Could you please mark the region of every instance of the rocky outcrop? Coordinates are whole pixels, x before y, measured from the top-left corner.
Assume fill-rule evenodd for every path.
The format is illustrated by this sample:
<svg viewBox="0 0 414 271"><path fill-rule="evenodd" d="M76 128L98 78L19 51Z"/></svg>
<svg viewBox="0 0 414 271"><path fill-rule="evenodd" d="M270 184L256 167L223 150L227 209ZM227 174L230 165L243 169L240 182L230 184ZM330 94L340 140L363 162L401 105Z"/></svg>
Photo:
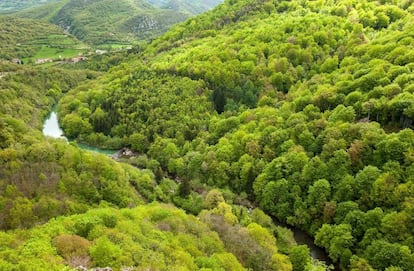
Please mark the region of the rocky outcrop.
<svg viewBox="0 0 414 271"><path fill-rule="evenodd" d="M122 158L128 158L135 157L136 155L133 151L128 148L124 147L112 155L111 156L112 159L117 160L121 159Z"/></svg>

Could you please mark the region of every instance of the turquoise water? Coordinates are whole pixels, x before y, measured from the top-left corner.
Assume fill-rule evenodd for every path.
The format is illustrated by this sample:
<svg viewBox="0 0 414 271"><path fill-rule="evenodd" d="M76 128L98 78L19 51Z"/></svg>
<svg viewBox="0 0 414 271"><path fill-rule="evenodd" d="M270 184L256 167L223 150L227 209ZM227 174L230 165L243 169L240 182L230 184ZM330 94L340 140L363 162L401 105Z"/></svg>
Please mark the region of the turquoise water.
<svg viewBox="0 0 414 271"><path fill-rule="evenodd" d="M91 151L101 153L101 154L112 155L116 153L117 151L118 150L113 150L103 149L87 145L87 144L80 143L76 143L78 147L82 149Z"/></svg>
<svg viewBox="0 0 414 271"><path fill-rule="evenodd" d="M44 135L50 137L54 138L58 138L66 140L68 142L73 142L66 137L65 138L64 133L59 124L57 115L56 108L54 107L51 112L46 118L44 122L42 131ZM116 150L110 150L102 149L87 145L88 144L77 143L76 141L77 146L82 149L91 151L108 155L112 155L112 154L116 153Z"/></svg>

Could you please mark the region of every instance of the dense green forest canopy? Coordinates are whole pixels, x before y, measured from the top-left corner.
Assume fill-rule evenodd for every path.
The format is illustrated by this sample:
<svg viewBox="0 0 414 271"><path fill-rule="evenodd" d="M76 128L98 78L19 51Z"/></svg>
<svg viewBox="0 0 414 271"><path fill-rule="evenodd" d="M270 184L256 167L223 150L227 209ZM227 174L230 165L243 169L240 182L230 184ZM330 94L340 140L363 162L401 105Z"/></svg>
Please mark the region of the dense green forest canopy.
<svg viewBox="0 0 414 271"><path fill-rule="evenodd" d="M76 144L44 137L41 133L42 121L55 103L71 89L100 77L103 73L91 69L104 70L116 60L116 56L103 56L90 60L99 62L58 67L18 65L7 62L0 63L0 150L0 270L71 270L80 266L91 268L109 266L114 270L122 270L126 268L164 270L275 270L292 271L292 264L287 254L294 247L302 265L313 267L308 248L297 247L290 232L274 226L270 218L258 209L250 210L243 206L230 204L237 202L238 196L228 191L225 195L221 191L199 186L204 191L203 195L188 190L173 180L166 178L159 182L151 170L140 170L127 164L116 162L108 157L79 149ZM199 216L189 215L175 207L154 203L149 205L145 202L156 200L174 203ZM200 82L176 79L176 83L183 88L189 85L207 91ZM200 103L208 104L200 93ZM153 76L152 72L146 71L148 77ZM162 80L172 80L168 76Z"/></svg>
<svg viewBox="0 0 414 271"><path fill-rule="evenodd" d="M45 20L59 26L79 39L89 44L96 45L101 45L116 46L124 44L129 44L137 40L147 40L158 36L166 31L173 25L199 13L203 12L212 8L222 1L195 1L185 0L165 2L154 1L153 4L144 0L135 1L125 0L112 1L112 0L67 0L27 10L17 13L17 16L29 18Z"/></svg>
<svg viewBox="0 0 414 271"><path fill-rule="evenodd" d="M287 256L279 253L274 234L280 232L282 249L286 254L293 245L287 232L275 228L270 218L257 208L249 213L246 207L227 205L221 191L213 190L203 196L198 195L198 217L191 216L171 206L155 204L149 205L144 204L146 200L181 201L187 201L174 191L182 191L174 181L165 179L157 187L154 174L147 170L139 170L126 164L118 163L105 156L84 151L61 140L44 139L40 132L41 120L60 96L80 83L98 77L99 73L86 70L70 70L2 64L1 70L8 73L0 79L0 97L3 102L0 112L0 229L9 231L0 233L0 270L26 269L39 270L58 270L77 267L110 266L116 271L133 265L136 269L177 270L245 270L250 267L259 270L292 270L292 264ZM305 248L305 264L312 266L309 253ZM38 226L52 218L46 225ZM61 216L84 213L68 217Z"/></svg>
<svg viewBox="0 0 414 271"><path fill-rule="evenodd" d="M315 236L315 242L326 249L330 257L345 270L410 270L414 264L414 201L413 166L414 135L412 129L413 115L414 23L412 1L258 1L227 1L212 11L180 24L100 79L70 91L59 107L63 128L77 138L97 145L120 144L142 154L134 163L139 166L151 168L158 180L171 175L185 180L195 189L199 183L228 189L247 196L278 219L305 230ZM114 122L106 128L100 120L107 118ZM88 128L82 132L76 129L80 124ZM176 102L182 92L185 103ZM176 112L164 117L163 112ZM193 104L187 97L198 100ZM171 91L163 91L165 85ZM294 270L305 270L296 266ZM152 99L154 95L163 98Z"/></svg>
<svg viewBox="0 0 414 271"><path fill-rule="evenodd" d="M130 266L136 269L175 270L247 270L312 271L327 270L326 265L310 260L308 248L294 244L288 231L275 227L269 217L254 205L281 221L308 232L342 270L363 271L411 271L414 264L414 96L414 1L360 1L352 0L324 1L228 0L211 11L181 23L151 43L112 55L95 57L84 63L51 67L0 63L0 255L0 269L60 270L83 265L88 267L111 266L117 271ZM49 20L62 19L81 14L79 26L68 28L92 43L110 43L116 39L115 24L106 25L109 6L119 24L133 11L156 8L145 2L133 2L140 7L131 8L132 1L68 1L51 5L47 10L36 9L24 14ZM1 17L4 58L25 57L37 52L20 49L17 45L41 39L47 45L57 33L50 25L31 20ZM68 138L98 146L115 149L128 146L135 154L121 164L108 157L82 150L73 143L43 137L40 130L43 118L57 101L60 121ZM175 3L152 0L153 4L185 14ZM92 6L100 17L83 33ZM30 30L31 23L39 29ZM146 203L160 201L168 204Z"/></svg>
<svg viewBox="0 0 414 271"><path fill-rule="evenodd" d="M0 80L0 98L2 102L0 115L0 229L26 228L60 215L82 212L104 201L115 206L124 207L142 202L141 196L133 188L132 181L152 176L143 172L139 172L129 166L118 164L106 157L81 151L77 148L62 141L45 140L41 134L42 120L63 93L80 83L98 76L97 72L81 70L65 70L54 68L33 68L21 65L1 64L2 76Z"/></svg>

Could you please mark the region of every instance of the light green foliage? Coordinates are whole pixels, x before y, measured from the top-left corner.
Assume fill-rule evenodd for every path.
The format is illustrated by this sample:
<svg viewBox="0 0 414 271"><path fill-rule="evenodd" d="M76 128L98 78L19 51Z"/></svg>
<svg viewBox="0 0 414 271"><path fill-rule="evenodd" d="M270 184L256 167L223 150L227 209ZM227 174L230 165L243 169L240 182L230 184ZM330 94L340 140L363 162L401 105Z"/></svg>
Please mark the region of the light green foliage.
<svg viewBox="0 0 414 271"><path fill-rule="evenodd" d="M292 263L293 269L295 271L302 271L307 270L308 263L311 262L310 253L309 248L305 245L301 245L291 248L291 249L289 253L289 257Z"/></svg>
<svg viewBox="0 0 414 271"><path fill-rule="evenodd" d="M236 0L226 2L213 11L182 23L144 48L137 48L125 62L98 79L71 90L61 102L59 112L65 129L80 140L106 147L129 146L142 154L135 162L152 170L153 174L108 162L97 162L93 157L55 143L53 147L7 148L21 142L38 142L27 134L33 103L22 108L22 120L11 119L17 104L6 104L1 122L2 154L6 172L28 172L26 160L40 162L35 175L42 189L71 194L65 204L71 212L84 212L88 204L105 201L118 206L129 206L130 192L121 193L130 184L148 199L167 199L193 213L199 213L203 206L203 197L188 188L206 193L206 186L230 189L261 206L266 212L313 235L316 241L343 270L363 270L397 268L407 271L413 266L414 206L413 172L414 134L411 129L413 122L413 1L269 1ZM221 262L224 269L240 268L225 251L231 252L244 267L256 270L288 269L325 270L325 265L308 261L303 266L304 252L292 250L293 266L268 243L258 237L264 231L258 225L273 231L268 219L257 213L248 218L242 206L233 208L229 203L212 201L211 209L202 211L199 218L218 234L223 242L215 251L214 237L202 238L203 245L187 246L185 252L175 249L177 240L147 247L131 246L134 256L164 248L166 253L157 257L160 266L152 266L154 253L138 260L147 268L158 268L183 266L215 269ZM170 230L178 237L184 226L165 210L154 212L128 233L168 240ZM40 213L24 199L32 190L12 174L6 174L1 207L11 200L24 207L17 217L20 221L9 220L15 225L26 219L36 221ZM119 226L113 223L108 231L99 220L87 219L75 227L83 237L95 239ZM62 160L62 181L57 183L53 168L43 171L54 156ZM116 252L126 248L115 242L124 235L113 234L104 243ZM197 249L217 258L215 262L205 256L196 260ZM166 176L183 184L163 182ZM130 259L119 257L121 265L130 263ZM162 231L150 231L154 222ZM4 90L2 94L7 101L11 94ZM47 155L50 149L58 149L54 155ZM169 187L180 193L169 194Z"/></svg>
<svg viewBox="0 0 414 271"><path fill-rule="evenodd" d="M350 248L352 247L354 242L351 230L351 226L347 224L343 224L331 226L328 224L324 224L318 232L315 237L315 244L325 247L329 251L329 255L332 260L336 262L340 259L342 264L346 266L349 264L345 261L349 261L349 258L345 258L351 256Z"/></svg>
<svg viewBox="0 0 414 271"><path fill-rule="evenodd" d="M94 262L94 266L111 266L115 268L120 268L118 262L122 255L122 249L117 245L112 242L106 237L98 238L94 243L90 248L90 254Z"/></svg>
<svg viewBox="0 0 414 271"><path fill-rule="evenodd" d="M85 80L96 76L95 72L87 71L67 70L52 68L46 69L2 64L1 68L11 73L0 80L0 94L3 104L0 110L2 130L1 134L0 165L1 186L0 199L0 229L27 228L59 215L83 212L101 202L105 202L121 207L132 206L142 201L131 185L145 181L146 175L129 166L118 164L106 157L82 151L66 142L47 140L43 138L39 130L43 118L63 92Z"/></svg>
<svg viewBox="0 0 414 271"><path fill-rule="evenodd" d="M208 209L212 209L217 207L220 203L224 202L224 199L222 194L219 190L215 189L211 189L206 196L205 201L205 207Z"/></svg>
<svg viewBox="0 0 414 271"><path fill-rule="evenodd" d="M35 229L17 232L3 233L0 236L2 267L13 264L20 268L31 263L33 268L53 270L62 270L65 264L74 268L80 264L89 267L98 266L102 267L109 266L118 271L122 267L132 266L138 269L144 269L151 268L159 270L198 270L202 268L213 268L213 270L245 270L236 257L224 250L222 242L216 233L211 230L196 218L168 205L153 204L130 209L95 209L84 214L68 217L61 217ZM79 224L87 221L95 221L91 225L87 239L79 237L74 231ZM110 215L116 223L109 225L105 222ZM65 259L64 264L61 257ZM13 242L18 239L18 243Z"/></svg>
<svg viewBox="0 0 414 271"><path fill-rule="evenodd" d="M237 208L233 208L224 202L220 202L218 207L210 210L203 210L199 216L201 221L205 222L212 229L218 233L225 246L226 250L233 253L244 266L256 270L281 270L292 271L292 264L287 256L279 253L276 244L276 240L272 233L272 229L268 229L260 225L253 222L247 222L246 228L237 223L237 219L236 214L241 211ZM264 222L270 219L259 210L254 209L255 215L251 215L252 217L264 216L259 219Z"/></svg>

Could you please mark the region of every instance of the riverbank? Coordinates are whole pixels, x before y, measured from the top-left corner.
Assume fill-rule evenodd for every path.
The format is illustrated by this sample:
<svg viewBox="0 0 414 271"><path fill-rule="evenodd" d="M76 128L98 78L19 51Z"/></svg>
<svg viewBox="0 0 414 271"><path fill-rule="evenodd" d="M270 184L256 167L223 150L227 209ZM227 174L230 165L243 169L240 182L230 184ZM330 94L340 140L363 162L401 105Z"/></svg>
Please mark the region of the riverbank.
<svg viewBox="0 0 414 271"><path fill-rule="evenodd" d="M315 245L313 239L310 235L305 232L285 223L278 221L276 218L272 217L274 224L281 227L287 228L293 232L293 236L295 240L298 245L304 245L308 246L312 258L321 261L325 262L328 267L330 265L334 267L333 271L340 271L339 267L332 262L325 250ZM43 129L43 134L50 137L63 139L70 142L64 135L63 131L60 127L58 122L58 118L57 114L56 107L53 107L52 111L46 118L44 122ZM115 160L118 160L122 157L128 157L133 155L133 152L127 148L123 148L120 150L106 150L80 143L76 143L79 148L90 151L101 153L110 156Z"/></svg>
<svg viewBox="0 0 414 271"><path fill-rule="evenodd" d="M43 127L42 129L43 135L54 138L62 139L67 141L68 143L73 142L75 142L78 147L84 150L92 151L110 156L114 155L119 151L115 150L112 150L102 149L85 144L74 141L69 140L64 134L64 133L59 124L58 119L56 108L56 106L55 105L50 113L46 118L44 121Z"/></svg>

